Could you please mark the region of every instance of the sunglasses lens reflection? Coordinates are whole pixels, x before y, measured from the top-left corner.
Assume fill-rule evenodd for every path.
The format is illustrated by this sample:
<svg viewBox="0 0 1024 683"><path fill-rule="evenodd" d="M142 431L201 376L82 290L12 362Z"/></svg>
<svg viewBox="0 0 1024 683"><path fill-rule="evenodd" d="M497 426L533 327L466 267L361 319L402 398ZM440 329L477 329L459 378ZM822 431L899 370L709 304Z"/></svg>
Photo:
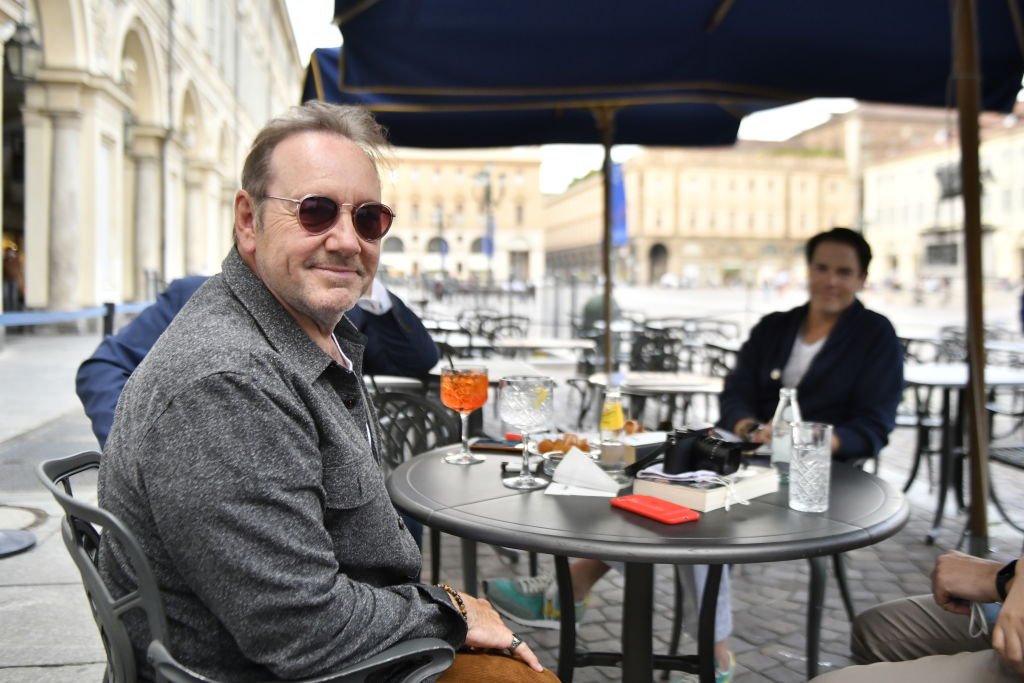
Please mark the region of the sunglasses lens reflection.
<svg viewBox="0 0 1024 683"><path fill-rule="evenodd" d="M363 240L372 242L381 239L388 231L395 216L387 206L376 202L368 202L353 208L352 219L356 231ZM311 196L303 199L299 206L298 218L302 226L312 234L320 234L330 229L336 221L341 207L329 197Z"/></svg>
<svg viewBox="0 0 1024 683"><path fill-rule="evenodd" d="M329 229L333 224L338 214L339 207L335 201L325 197L306 197L299 206L299 219L304 228L313 233L320 233Z"/></svg>
<svg viewBox="0 0 1024 683"><path fill-rule="evenodd" d="M389 210L384 205L375 203L367 203L356 208L353 213L353 221L357 231L366 241L376 241L385 235L391 224L393 217Z"/></svg>

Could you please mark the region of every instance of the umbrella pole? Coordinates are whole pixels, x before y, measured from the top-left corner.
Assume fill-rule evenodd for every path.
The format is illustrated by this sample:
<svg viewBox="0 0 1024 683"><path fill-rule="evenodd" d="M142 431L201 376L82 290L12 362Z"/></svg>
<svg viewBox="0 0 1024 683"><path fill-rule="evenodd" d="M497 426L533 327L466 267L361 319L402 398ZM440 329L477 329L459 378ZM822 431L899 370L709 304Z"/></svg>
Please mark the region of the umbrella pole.
<svg viewBox="0 0 1024 683"><path fill-rule="evenodd" d="M964 231L966 278L967 351L969 364L967 402L969 425L968 443L970 478L970 498L968 522L969 540L968 549L972 554L983 557L988 555L987 511L988 491L988 426L984 411L985 399L984 369L985 365L983 301L983 280L981 246L982 238L980 204L979 127L978 123L980 82L978 62L975 0L958 0L954 3L955 67L958 108L958 120L961 151L961 182L964 211Z"/></svg>
<svg viewBox="0 0 1024 683"><path fill-rule="evenodd" d="M604 217L602 248L602 266L604 277L603 315L604 323L604 370L609 380L614 367L613 356L612 306L613 278L611 257L612 245L612 168L611 149L614 136L614 123L615 109L603 108L594 111L598 129L602 142L604 154L602 168Z"/></svg>

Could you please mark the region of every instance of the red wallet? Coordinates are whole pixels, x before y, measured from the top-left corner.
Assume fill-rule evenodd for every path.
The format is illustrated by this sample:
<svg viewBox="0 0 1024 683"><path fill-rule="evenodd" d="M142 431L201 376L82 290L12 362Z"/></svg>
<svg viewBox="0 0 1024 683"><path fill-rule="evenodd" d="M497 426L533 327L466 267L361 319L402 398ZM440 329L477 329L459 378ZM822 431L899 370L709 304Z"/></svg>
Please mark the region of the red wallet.
<svg viewBox="0 0 1024 683"><path fill-rule="evenodd" d="M676 524L698 520L700 517L699 513L691 509L659 498L645 495L631 494L610 499L611 505L655 520L665 524Z"/></svg>

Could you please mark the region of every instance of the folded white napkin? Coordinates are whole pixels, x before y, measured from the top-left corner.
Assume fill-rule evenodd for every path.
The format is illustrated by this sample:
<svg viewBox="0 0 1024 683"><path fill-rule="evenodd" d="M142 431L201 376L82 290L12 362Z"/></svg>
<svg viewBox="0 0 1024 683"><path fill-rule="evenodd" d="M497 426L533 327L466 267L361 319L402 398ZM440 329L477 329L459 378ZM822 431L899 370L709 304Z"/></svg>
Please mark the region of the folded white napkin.
<svg viewBox="0 0 1024 683"><path fill-rule="evenodd" d="M552 477L554 482L573 487L578 487L613 493L617 492L621 486L618 482L609 475L588 455L573 446L566 454L554 471Z"/></svg>

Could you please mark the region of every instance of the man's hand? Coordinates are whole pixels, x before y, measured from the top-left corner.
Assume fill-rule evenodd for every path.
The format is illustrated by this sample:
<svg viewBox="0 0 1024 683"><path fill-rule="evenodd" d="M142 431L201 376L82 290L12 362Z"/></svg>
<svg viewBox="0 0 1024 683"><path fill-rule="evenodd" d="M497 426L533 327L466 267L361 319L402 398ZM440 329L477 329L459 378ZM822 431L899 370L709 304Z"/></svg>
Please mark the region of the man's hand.
<svg viewBox="0 0 1024 683"><path fill-rule="evenodd" d="M513 639L513 633L503 622L500 616L487 600L479 599L465 594L461 594L466 610L468 629L465 645L473 648L504 650L511 646ZM521 660L536 671L540 672L544 670L538 659L529 646L524 642L510 652L513 656Z"/></svg>
<svg viewBox="0 0 1024 683"><path fill-rule="evenodd" d="M969 615L971 602L995 602L1000 599L995 586L995 578L1002 564L994 560L986 560L952 550L937 558L932 575L933 596L939 606L951 613Z"/></svg>
<svg viewBox="0 0 1024 683"><path fill-rule="evenodd" d="M1024 587L1019 587L1015 577L1009 584L1009 589L992 634L992 645L1001 658L1019 674L1024 676ZM1017 566L1021 567L1023 563L1019 562Z"/></svg>

